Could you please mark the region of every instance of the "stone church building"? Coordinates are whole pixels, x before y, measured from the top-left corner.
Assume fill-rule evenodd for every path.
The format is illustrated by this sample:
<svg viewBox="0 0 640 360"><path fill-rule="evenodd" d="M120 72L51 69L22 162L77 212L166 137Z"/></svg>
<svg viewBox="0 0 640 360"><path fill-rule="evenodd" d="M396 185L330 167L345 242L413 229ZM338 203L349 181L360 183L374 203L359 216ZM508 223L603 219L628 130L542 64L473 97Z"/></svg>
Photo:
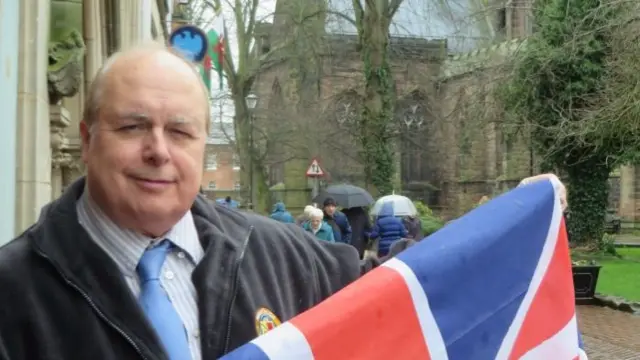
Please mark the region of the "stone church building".
<svg viewBox="0 0 640 360"><path fill-rule="evenodd" d="M435 209L440 209L447 215L455 215L468 209L484 195L496 194L515 184L523 177L536 172L536 159L525 137L507 145L494 121L478 121L474 113L492 111L488 91L495 82L498 69L520 45L527 33L526 12L512 5L497 12L506 41L490 47L468 53L452 55L446 40L427 40L422 38L394 37L390 39L391 65L395 84L396 104L394 129L396 140L396 162L398 166L398 188L413 198L422 200ZM302 183L289 179L302 176L310 158L318 157L331 183L347 182L365 185L354 136L353 123L358 120L363 89L362 61L357 50L357 36L344 34L327 34L322 38L326 50L321 54L315 84L300 85L299 62L289 62L261 73L255 88L261 100L259 105L264 123L294 122L290 135L283 140L288 148L297 148L296 153L304 154L301 159L281 158L271 162L271 172L280 175L272 178L273 183L284 182L286 187L299 187ZM268 52L274 41L270 37L283 26L276 17L275 25L265 24L259 37L261 51ZM317 87L310 96L305 87Z"/></svg>
<svg viewBox="0 0 640 360"><path fill-rule="evenodd" d="M521 129L515 139L507 138L497 123L500 118L489 94L491 89L504 75L503 66L525 41L526 37L534 30L527 0L510 0L495 9L496 28L504 42L465 53L451 53L446 39L427 40L423 38L395 37L390 38L390 57L396 92L395 130L398 173L397 188L414 199L420 199L446 217L456 216L467 211L484 195L496 195L516 185L522 178L538 172L538 159L529 142L526 129ZM265 129L274 128L282 135L274 134L275 142L283 144L270 163L271 185L283 182L286 188L298 189L306 187L304 172L311 158L318 158L327 175L324 181L334 183L348 182L365 186L352 125L358 119L364 85L361 59L355 35L327 33L315 47L323 49L310 57L295 59L261 72L254 88L261 100L258 111ZM616 208L623 217L630 219L640 216L640 202L636 202L636 183L640 185L636 170L631 167L622 169L613 189L611 206ZM278 8L274 24L262 24L257 37L257 53L267 54L280 41L278 36L287 25L286 15L278 19ZM308 63L315 63L314 69L309 70ZM290 125L283 131L283 123Z"/></svg>

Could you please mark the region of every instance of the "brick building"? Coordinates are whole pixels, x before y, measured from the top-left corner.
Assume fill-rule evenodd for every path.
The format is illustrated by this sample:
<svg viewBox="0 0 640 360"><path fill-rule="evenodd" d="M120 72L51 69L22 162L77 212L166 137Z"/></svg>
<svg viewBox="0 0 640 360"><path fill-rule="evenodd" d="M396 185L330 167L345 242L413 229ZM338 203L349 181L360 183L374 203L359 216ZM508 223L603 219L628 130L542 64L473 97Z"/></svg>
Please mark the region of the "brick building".
<svg viewBox="0 0 640 360"><path fill-rule="evenodd" d="M233 123L229 122L213 121L211 125L211 129L209 137L207 140L205 157L204 170L202 181L202 188L208 192L221 192L225 194L240 191L240 167L233 142L233 133L234 135Z"/></svg>

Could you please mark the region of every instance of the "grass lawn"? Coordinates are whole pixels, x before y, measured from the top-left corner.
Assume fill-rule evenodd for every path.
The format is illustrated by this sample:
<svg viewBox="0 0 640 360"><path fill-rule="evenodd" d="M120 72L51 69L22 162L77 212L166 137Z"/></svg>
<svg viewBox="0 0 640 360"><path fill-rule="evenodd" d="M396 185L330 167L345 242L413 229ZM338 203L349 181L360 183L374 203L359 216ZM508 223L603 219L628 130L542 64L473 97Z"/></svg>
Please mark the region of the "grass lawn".
<svg viewBox="0 0 640 360"><path fill-rule="evenodd" d="M620 257L602 254L594 254L578 252L573 252L572 257L576 260L594 260L602 266L599 277L596 291L601 294L619 296L632 301L640 301L640 268L640 248L618 248L617 250Z"/></svg>

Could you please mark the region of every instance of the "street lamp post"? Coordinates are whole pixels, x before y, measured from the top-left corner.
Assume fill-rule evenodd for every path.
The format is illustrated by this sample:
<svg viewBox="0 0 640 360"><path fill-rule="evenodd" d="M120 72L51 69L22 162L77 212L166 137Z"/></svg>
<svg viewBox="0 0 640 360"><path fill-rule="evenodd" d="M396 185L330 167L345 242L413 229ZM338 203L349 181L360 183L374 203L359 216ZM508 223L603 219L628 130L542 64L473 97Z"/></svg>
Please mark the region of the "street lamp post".
<svg viewBox="0 0 640 360"><path fill-rule="evenodd" d="M249 210L253 210L254 204L254 148L253 132L254 111L257 105L258 98L255 94L251 93L246 96L246 102L248 110L249 134Z"/></svg>

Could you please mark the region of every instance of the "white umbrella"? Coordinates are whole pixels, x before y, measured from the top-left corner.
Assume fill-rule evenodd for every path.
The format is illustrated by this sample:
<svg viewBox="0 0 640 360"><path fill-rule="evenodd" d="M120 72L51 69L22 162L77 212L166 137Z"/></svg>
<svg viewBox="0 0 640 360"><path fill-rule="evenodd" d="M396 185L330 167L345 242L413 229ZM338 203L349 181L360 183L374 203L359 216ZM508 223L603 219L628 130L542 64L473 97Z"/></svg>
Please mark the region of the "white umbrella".
<svg viewBox="0 0 640 360"><path fill-rule="evenodd" d="M376 201L370 212L370 215L377 216L381 210L384 204L391 202L394 210L394 216L414 216L418 213L416 208L412 201L408 198L404 196L400 195L388 195L382 197Z"/></svg>

